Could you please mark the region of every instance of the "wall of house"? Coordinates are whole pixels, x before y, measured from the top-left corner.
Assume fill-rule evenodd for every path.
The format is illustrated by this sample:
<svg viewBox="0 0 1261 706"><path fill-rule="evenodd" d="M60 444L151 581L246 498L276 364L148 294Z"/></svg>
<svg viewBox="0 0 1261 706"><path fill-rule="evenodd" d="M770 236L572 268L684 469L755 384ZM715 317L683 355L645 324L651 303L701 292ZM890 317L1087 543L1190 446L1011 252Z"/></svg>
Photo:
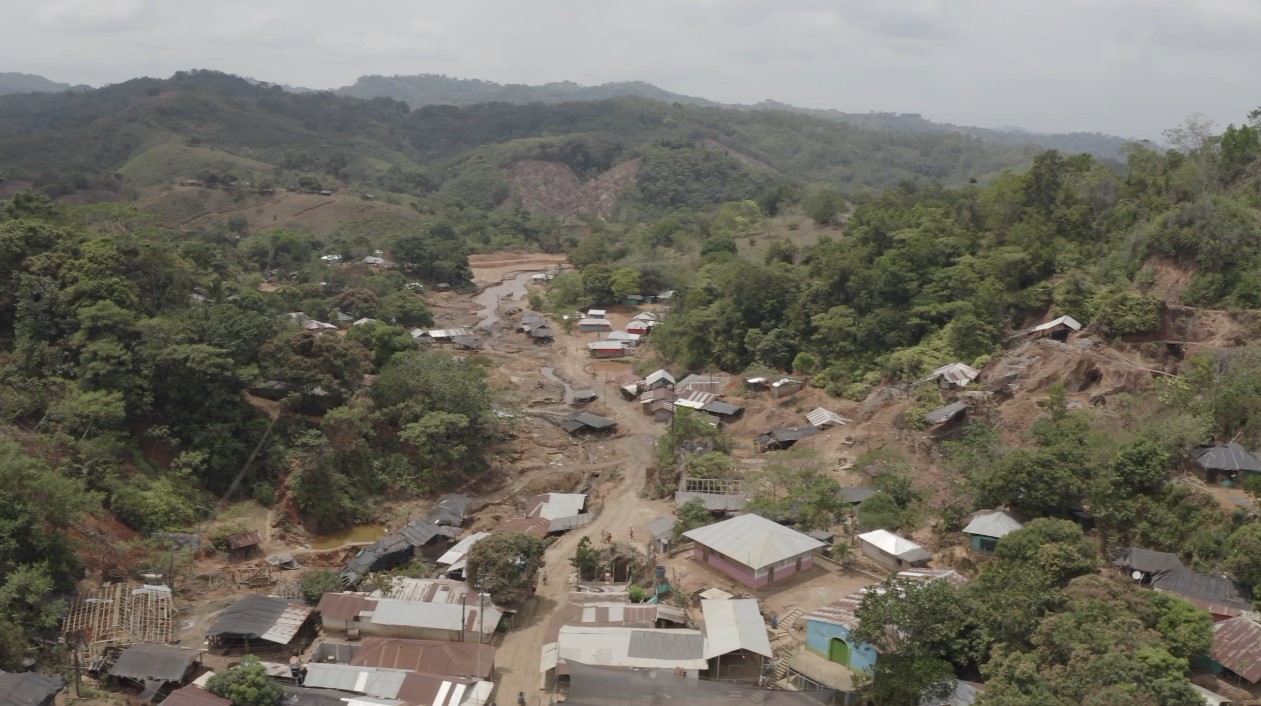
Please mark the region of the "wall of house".
<svg viewBox="0 0 1261 706"><path fill-rule="evenodd" d="M324 632L331 632L344 633L351 627L359 627L360 623L345 619L332 619L322 616L321 621L322 627Z"/></svg>
<svg viewBox="0 0 1261 706"><path fill-rule="evenodd" d="M891 569L902 569L902 563L897 557L887 553L864 540L862 543L863 554Z"/></svg>
<svg viewBox="0 0 1261 706"><path fill-rule="evenodd" d="M694 548L693 559L699 562L704 563L730 576L744 585L755 588L767 585L770 581L770 574L768 570L756 571L709 549L706 556L705 548L698 543ZM795 559L786 566L776 568L774 572L774 581L778 582L797 573ZM813 567L813 554L808 553L801 556L801 571L805 571Z"/></svg>
<svg viewBox="0 0 1261 706"><path fill-rule="evenodd" d="M996 538L979 535L970 535L971 539L971 548L975 551L987 553L993 553L994 549L993 547L997 540Z"/></svg>
<svg viewBox="0 0 1261 706"><path fill-rule="evenodd" d="M867 643L857 642L853 639L848 628L832 623L807 619L806 649L825 659L829 659L831 640L838 637L849 645L849 659L845 666L856 672L873 673L879 653Z"/></svg>
<svg viewBox="0 0 1261 706"><path fill-rule="evenodd" d="M704 552L705 548L698 544L694 547L693 559L710 566L733 578L742 584L752 587L756 587L760 585L765 585L766 581L764 576L761 583L757 583L753 570L738 563L727 559L718 553L710 550L706 559Z"/></svg>

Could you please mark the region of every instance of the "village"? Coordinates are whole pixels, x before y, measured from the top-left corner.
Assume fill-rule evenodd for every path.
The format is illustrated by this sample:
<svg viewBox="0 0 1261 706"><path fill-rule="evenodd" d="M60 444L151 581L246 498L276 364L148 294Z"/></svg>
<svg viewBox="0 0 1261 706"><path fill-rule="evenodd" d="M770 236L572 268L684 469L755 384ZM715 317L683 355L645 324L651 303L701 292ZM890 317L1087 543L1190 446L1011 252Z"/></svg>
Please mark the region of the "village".
<svg viewBox="0 0 1261 706"><path fill-rule="evenodd" d="M96 588L76 596L61 628L76 665L75 684L30 674L0 676L25 705L47 706L62 695L113 692L128 700L183 706L230 706L231 702L204 690L210 678L256 655L293 706L375 705L480 706L517 703L649 704L663 695L714 704L731 702L856 704L882 653L853 636L863 595L895 581L967 583L969 571L1027 520L1001 506L973 513L953 536L860 530L853 516L826 530L800 531L790 519L745 512L751 492L743 478L691 478L684 471L672 492L649 494L655 446L679 414L696 418L730 436L735 463L755 473L790 448L808 448L819 457L852 509L879 492L852 464L859 453L893 444L922 449L958 436L967 418L988 416L997 400L1033 377L1000 364L982 371L960 362L941 367L919 383L939 389L944 404L921 412L914 424L895 423L890 407L910 408L908 391L888 391L895 404L876 407L830 398L793 376L683 375L649 367L652 329L669 315L673 292L629 296L617 306L559 315L530 311L525 296L564 267L563 257L548 263L487 255L473 260L478 295L436 292L430 297L440 326L410 332L419 343L492 359L494 380L520 402L499 412L516 436L499 478L396 512L390 521L331 546L274 533L266 516L252 517L247 530L228 538L228 551L172 582L158 572L143 584L98 577ZM1181 596L1214 616L1209 687L1195 686L1209 705L1236 703L1261 677L1261 619L1234 581L1187 569L1174 554L1124 547L1109 571L1151 589ZM498 533L528 534L548 543L532 598L519 605L497 605L464 578L468 554L477 543ZM1257 456L1234 443L1193 450L1200 483L1243 503L1234 487L1261 467ZM1077 320L1061 316L1017 333L1015 358L1027 359L1089 349ZM342 585L310 605L299 599L297 577L312 567L333 569ZM584 541L598 548L606 571L595 579L582 579L571 560ZM974 704L984 685L958 680L944 697L920 701L920 706ZM394 577L382 586L369 578L419 558L434 568L428 577ZM679 507L701 503L713 522L677 533ZM319 322L293 314L301 327L337 334L361 321ZM1106 404L1106 383L1077 389L1076 404ZM1118 365L1088 374L1114 381L1134 372ZM197 550L205 539L183 534L169 539Z"/></svg>

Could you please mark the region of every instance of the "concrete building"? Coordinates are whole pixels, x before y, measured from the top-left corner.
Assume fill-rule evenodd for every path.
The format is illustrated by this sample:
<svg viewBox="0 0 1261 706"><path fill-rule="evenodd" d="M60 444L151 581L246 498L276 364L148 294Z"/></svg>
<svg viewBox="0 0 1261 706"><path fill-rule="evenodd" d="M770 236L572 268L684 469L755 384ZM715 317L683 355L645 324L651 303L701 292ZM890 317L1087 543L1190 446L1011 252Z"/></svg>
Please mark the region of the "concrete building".
<svg viewBox="0 0 1261 706"><path fill-rule="evenodd" d="M696 542L693 559L720 571L747 586L756 588L782 580L813 567L814 552L825 544L802 533L754 514L746 514L684 533L684 537Z"/></svg>
<svg viewBox="0 0 1261 706"><path fill-rule="evenodd" d="M895 570L926 565L932 558L932 554L916 543L886 530L876 530L858 536L864 554L891 569Z"/></svg>

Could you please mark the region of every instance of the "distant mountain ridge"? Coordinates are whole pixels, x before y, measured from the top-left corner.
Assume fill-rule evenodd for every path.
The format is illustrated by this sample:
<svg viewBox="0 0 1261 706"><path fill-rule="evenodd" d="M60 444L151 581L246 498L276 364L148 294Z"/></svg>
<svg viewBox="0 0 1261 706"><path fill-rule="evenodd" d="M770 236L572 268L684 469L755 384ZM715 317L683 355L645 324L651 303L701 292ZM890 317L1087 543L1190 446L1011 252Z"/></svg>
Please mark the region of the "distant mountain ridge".
<svg viewBox="0 0 1261 706"><path fill-rule="evenodd" d="M42 76L15 72L0 72L0 95L27 93L52 93L70 90L90 90L89 86L68 84L53 81Z"/></svg>
<svg viewBox="0 0 1261 706"><path fill-rule="evenodd" d="M516 104L596 101L620 97L640 97L664 102L745 110L772 110L792 112L869 129L900 133L961 134L1000 144L1032 144L1069 153L1085 152L1104 159L1120 159L1122 147L1133 140L1117 136L1095 133L1038 133L1017 127L987 128L931 122L918 114L885 112L849 113L832 109L809 109L769 100L752 105L725 104L698 97L674 93L642 81L618 82L587 86L568 81L547 83L542 85L502 84L484 80L456 78L435 74L385 76L377 75L362 76L354 84L333 90L336 94L366 99L387 97L406 102L413 110L432 105L466 106L497 102Z"/></svg>

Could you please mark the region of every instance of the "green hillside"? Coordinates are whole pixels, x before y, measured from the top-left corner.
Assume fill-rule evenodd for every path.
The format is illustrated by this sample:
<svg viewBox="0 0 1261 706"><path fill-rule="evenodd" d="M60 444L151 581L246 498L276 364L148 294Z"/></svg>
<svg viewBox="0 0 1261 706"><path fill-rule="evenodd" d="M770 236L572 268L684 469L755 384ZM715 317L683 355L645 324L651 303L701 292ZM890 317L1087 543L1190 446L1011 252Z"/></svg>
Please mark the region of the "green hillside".
<svg viewBox="0 0 1261 706"><path fill-rule="evenodd" d="M322 93L295 94L214 72L190 72L166 80L139 79L84 93L9 96L0 98L0 170L51 188L58 179L103 188L144 187L197 176L204 170L233 172L237 180L255 182L267 174L284 186L298 188L303 179L420 195L436 191L490 193L496 201L480 200L479 205L497 203L503 187L469 183L500 178L491 172L507 161L529 157L560 160L585 175L643 155L656 164L688 171L675 175L686 188L698 184L695 196L645 197L649 209L662 212L680 204L701 205L749 195L749 190L706 193L706 186L738 172L757 189L774 180L803 185L821 182L849 192L881 189L905 181L938 181L958 185L1029 163L1034 147L989 144L966 136L947 134L890 134L784 112L744 111L665 103L644 98L619 98L592 102L518 106L501 103L465 107L433 106L410 112L401 102L379 98L368 101ZM738 153L724 158L714 157L715 150Z"/></svg>

